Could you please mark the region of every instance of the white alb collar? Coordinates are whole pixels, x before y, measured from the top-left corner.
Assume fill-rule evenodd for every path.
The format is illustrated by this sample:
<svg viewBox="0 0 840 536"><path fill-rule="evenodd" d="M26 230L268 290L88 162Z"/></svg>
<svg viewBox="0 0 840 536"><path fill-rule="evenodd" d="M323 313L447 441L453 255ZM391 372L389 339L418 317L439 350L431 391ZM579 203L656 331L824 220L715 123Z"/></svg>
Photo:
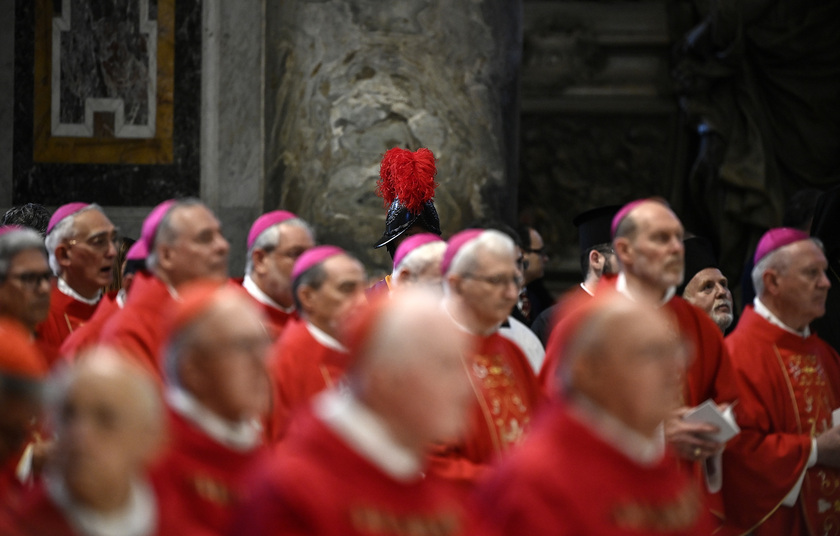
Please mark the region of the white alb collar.
<svg viewBox="0 0 840 536"><path fill-rule="evenodd" d="M57 280L57 287L60 292L76 300L89 305L96 305L102 296L102 292L101 288L93 299L83 297L70 286L70 285L60 277Z"/></svg>
<svg viewBox="0 0 840 536"><path fill-rule="evenodd" d="M196 426L216 441L236 451L245 452L255 449L261 443L261 424L256 420L252 420L235 423L230 422L220 417L202 405L194 397L184 390L175 386L167 388L166 397L167 401L171 408Z"/></svg>
<svg viewBox="0 0 840 536"><path fill-rule="evenodd" d="M249 275L245 275L242 286L253 298L259 302L289 314L293 313L295 309L293 306L288 308L281 305L274 300L263 291Z"/></svg>
<svg viewBox="0 0 840 536"><path fill-rule="evenodd" d="M634 430L587 398L578 394L571 405L571 415L591 430L602 439L636 463L643 466L653 466L663 458L665 451L664 431L661 424L655 438L651 439Z"/></svg>
<svg viewBox="0 0 840 536"><path fill-rule="evenodd" d="M307 320L305 324L308 330L315 340L324 346L340 352L347 353L348 349L333 337L322 330Z"/></svg>
<svg viewBox="0 0 840 536"><path fill-rule="evenodd" d="M617 277L616 286L616 290L633 301L637 301L630 291L628 287L625 273L622 270ZM659 303L659 307L669 302L676 294L676 286L670 286L661 301Z"/></svg>
<svg viewBox="0 0 840 536"><path fill-rule="evenodd" d="M338 435L356 452L394 479L405 482L415 481L423 477L423 460L413 452L400 445L393 437L380 417L366 407L347 391L331 389L317 396L313 402L313 409L316 416Z"/></svg>
<svg viewBox="0 0 840 536"><path fill-rule="evenodd" d="M60 476L47 474L45 478L46 489L49 496L65 515L70 525L83 536L150 536L155 533L158 521L156 500L154 494L147 482L139 480L131 481L129 502L121 511L109 514L103 514L78 504L70 497L63 480Z"/></svg>
<svg viewBox="0 0 840 536"><path fill-rule="evenodd" d="M594 293L585 285L586 284L582 282L581 281L580 286L589 296L593 296L594 298Z"/></svg>
<svg viewBox="0 0 840 536"><path fill-rule="evenodd" d="M755 312L760 316L772 324L788 332L803 338L809 337L811 333L810 327L807 325L803 331L797 331L784 323L762 303L756 295L753 302Z"/></svg>

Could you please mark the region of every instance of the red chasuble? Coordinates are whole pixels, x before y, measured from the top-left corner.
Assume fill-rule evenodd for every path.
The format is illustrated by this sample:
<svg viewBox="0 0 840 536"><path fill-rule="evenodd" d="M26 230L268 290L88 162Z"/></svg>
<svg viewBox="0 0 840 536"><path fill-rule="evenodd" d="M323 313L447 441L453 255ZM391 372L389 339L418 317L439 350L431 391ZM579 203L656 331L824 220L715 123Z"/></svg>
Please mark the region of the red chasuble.
<svg viewBox="0 0 840 536"><path fill-rule="evenodd" d="M695 406L710 398L718 402L731 402L737 398L737 392L734 388L733 375L720 329L706 313L690 304L679 296L675 296L663 306L675 316L682 336L691 346L693 353L687 373L683 396L685 406ZM556 396L558 386L556 382L556 373L562 354L563 347L574 330L574 312L577 306L587 300L586 296L577 295L564 309L564 317L553 331L547 347L545 362L539 376L546 392L551 396ZM617 276L605 276L600 281L596 291L596 295L606 292L615 292Z"/></svg>
<svg viewBox="0 0 840 536"><path fill-rule="evenodd" d="M476 398L476 403L471 414L469 430L462 442L437 447L432 454L430 470L445 478L472 485L492 463L520 442L528 430L536 408L542 400L535 377L526 357L515 343L497 333L482 337L474 336L473 353L465 359L465 364Z"/></svg>
<svg viewBox="0 0 840 536"><path fill-rule="evenodd" d="M565 408L551 407L521 447L497 469L489 481L479 488L478 502L490 525L496 526L502 535L581 535L594 536L709 535L713 530L696 486L670 451L657 463L642 466L605 441Z"/></svg>
<svg viewBox="0 0 840 536"><path fill-rule="evenodd" d="M840 472L820 465L808 469L799 498L793 507L779 506L805 469L811 450L811 439L832 426L831 412L840 406L840 356L815 334L803 339L768 322L747 306L735 330L726 340L736 375L743 387L735 413L742 432L727 445L723 459L723 494L727 515L727 523L743 532L753 528L756 535L834 534L840 525Z"/></svg>
<svg viewBox="0 0 840 536"><path fill-rule="evenodd" d="M218 442L180 415L170 410L169 443L165 453L151 472L166 489L171 501L175 504L182 523L190 528L190 534L216 535L225 533L230 525L234 506L241 501L244 492L243 478L256 461L262 457L265 451L263 445L247 451L234 450Z"/></svg>
<svg viewBox="0 0 840 536"><path fill-rule="evenodd" d="M271 441L277 441L283 438L288 429L293 412L306 403L316 394L335 384L343 375L349 360L348 354L323 345L312 336L304 320L296 319L289 322L273 348L268 362L268 366L273 388L273 395L271 416L267 428L267 435Z"/></svg>
<svg viewBox="0 0 840 536"><path fill-rule="evenodd" d="M475 535L474 522L462 505L459 494L450 484L431 475L407 482L396 480L351 449L319 420L308 412L301 414L296 426L267 463L256 471L248 486L251 498L237 513L231 535L268 536L318 535L323 536L439 536Z"/></svg>
<svg viewBox="0 0 840 536"><path fill-rule="evenodd" d="M95 312L85 324L81 326L68 336L61 345L60 354L63 357L71 361L82 351L96 343L106 322L121 309L116 301L116 294L109 294L104 296L97 307Z"/></svg>
<svg viewBox="0 0 840 536"><path fill-rule="evenodd" d="M81 536L70 524L61 509L56 505L48 494L42 482L28 490L18 501L2 505L3 509L0 513L0 533L4 536ZM181 521L180 512L174 508L174 501L152 480L151 485L156 497L157 515L157 528L150 536L204 536L203 534L188 529Z"/></svg>
<svg viewBox="0 0 840 536"><path fill-rule="evenodd" d="M166 335L167 328L164 319L174 304L174 300L165 284L160 279L149 273L144 271L137 273L131 287L124 308L116 313L104 326L100 338L100 342L113 345L126 351L128 356L162 382L163 377L159 357Z"/></svg>
<svg viewBox="0 0 840 536"><path fill-rule="evenodd" d="M51 292L49 312L45 320L36 327L36 337L41 349L51 366L59 356L59 350L64 340L93 316L98 304L92 305L81 302L61 292L55 284Z"/></svg>

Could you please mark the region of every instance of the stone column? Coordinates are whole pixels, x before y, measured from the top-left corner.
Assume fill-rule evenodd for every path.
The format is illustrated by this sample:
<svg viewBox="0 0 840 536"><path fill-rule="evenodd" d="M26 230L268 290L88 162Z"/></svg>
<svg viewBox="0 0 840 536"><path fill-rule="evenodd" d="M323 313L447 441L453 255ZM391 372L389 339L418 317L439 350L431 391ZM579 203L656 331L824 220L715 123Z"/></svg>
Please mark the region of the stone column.
<svg viewBox="0 0 840 536"><path fill-rule="evenodd" d="M438 160L436 204L445 238L478 217L496 216L513 222L515 215L518 119L518 75L521 52L521 3L517 0L417 0L410 2L383 2L379 0L290 0L267 4L265 112L266 124L266 204L290 209L315 224L321 243L335 243L351 250L371 267L386 268L391 261L386 253L370 249L384 229L385 208L374 192L380 158L389 147L431 148Z"/></svg>

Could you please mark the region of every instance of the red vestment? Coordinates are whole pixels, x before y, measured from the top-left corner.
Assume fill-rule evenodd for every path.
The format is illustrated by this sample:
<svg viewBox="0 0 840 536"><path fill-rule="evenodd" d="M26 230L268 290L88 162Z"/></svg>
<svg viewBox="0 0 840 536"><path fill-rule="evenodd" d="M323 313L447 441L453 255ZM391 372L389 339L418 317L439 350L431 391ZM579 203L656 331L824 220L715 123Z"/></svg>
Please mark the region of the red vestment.
<svg viewBox="0 0 840 536"><path fill-rule="evenodd" d="M681 334L693 351L687 372L683 395L685 406L695 406L710 398L719 403L734 401L737 397L737 391L733 389L731 363L725 358L726 351L720 329L706 313L690 304L678 296L673 296L663 307L675 316ZM574 296L563 309L564 315L553 331L547 348L545 361L539 377L546 392L551 396L556 396L558 386L556 382L556 371L562 356L562 349L574 331L575 323L574 312L579 305L588 299L585 294ZM606 292L615 292L617 276L605 276L600 280L595 292L596 296ZM723 384L719 384L719 378L727 379Z"/></svg>
<svg viewBox="0 0 840 536"><path fill-rule="evenodd" d="M25 494L12 504L6 503L0 513L0 533L4 536L80 536L70 524L64 513L53 501L42 482L38 484L27 490ZM174 501L153 480L150 484L156 499L157 515L157 526L152 536L204 536L190 530L181 522L181 514L175 507Z"/></svg>
<svg viewBox="0 0 840 536"><path fill-rule="evenodd" d="M272 383L273 393L270 420L267 426L267 435L271 441L281 440L287 431L292 415L298 408L307 403L316 394L335 384L344 374L349 358L348 354L326 346L313 337L304 320L297 319L289 322L272 350L268 362L268 368Z"/></svg>
<svg viewBox="0 0 840 536"><path fill-rule="evenodd" d="M426 535L452 536L475 534L473 518L466 511L458 493L450 484L431 475L408 481L398 481L358 454L317 418L307 412L301 415L296 426L269 460L255 472L248 486L251 496L235 517L233 535L266 536L317 535L321 536Z"/></svg>
<svg viewBox="0 0 840 536"><path fill-rule="evenodd" d="M162 383L163 375L159 356L168 333L165 319L175 302L166 284L149 272L142 271L137 273L127 297L125 307L114 315L103 327L100 338L100 342L125 350L129 358L147 370Z"/></svg>
<svg viewBox="0 0 840 536"><path fill-rule="evenodd" d="M169 442L166 451L152 470L152 474L166 487L170 500L176 503L180 518L184 526L190 526L190 534L214 535L227 533L234 506L241 501L244 490L242 481L245 474L265 452L263 445L247 451L238 451L218 442L182 416L170 410Z"/></svg>
<svg viewBox="0 0 840 536"><path fill-rule="evenodd" d="M51 366L60 355L59 350L63 342L68 336L91 318L97 308L98 304L91 305L80 301L62 292L54 285L51 292L50 301L50 310L45 320L36 326L36 336L40 349Z"/></svg>
<svg viewBox="0 0 840 536"><path fill-rule="evenodd" d="M743 388L735 412L742 432L729 442L723 456L723 494L727 515L727 523L743 532L753 528L756 535L834 534L827 527L837 528L840 523L840 472L820 465L808 469L796 504L792 507L779 505L795 484L805 468L811 452L812 439L832 426L831 412L840 406L840 356L815 334L803 338L770 323L748 305L734 331L726 339L735 374ZM823 505L828 507L822 516L817 512Z"/></svg>
<svg viewBox="0 0 840 536"><path fill-rule="evenodd" d="M247 294L252 297L255 303L265 315L266 319L265 327L272 341L276 341L289 321L298 318L297 311L288 312L271 305L263 302L249 292L243 285L244 279L240 278L231 279L232 283L243 286Z"/></svg>
<svg viewBox="0 0 840 536"><path fill-rule="evenodd" d="M666 450L664 458L650 465L641 465L603 439L564 405L549 408L520 448L507 459L479 489L478 502L490 525L497 527L503 535L588 535L593 536L710 535L713 526L702 505L701 496L695 484L670 451Z"/></svg>
<svg viewBox="0 0 840 536"><path fill-rule="evenodd" d="M476 403L471 414L467 433L461 442L436 447L431 457L430 470L440 476L470 485L474 483L490 465L520 442L530 427L530 423L536 409L542 399L533 371L522 351L516 344L496 332L488 336L474 336L472 350L465 360L465 366L476 397Z"/></svg>
<svg viewBox="0 0 840 536"><path fill-rule="evenodd" d="M93 345L97 342L101 334L102 329L109 319L113 316L121 309L117 302L116 295L108 294L103 297L96 309L94 313L86 323L75 330L65 339L60 348L60 355L68 360L73 361L80 352Z"/></svg>

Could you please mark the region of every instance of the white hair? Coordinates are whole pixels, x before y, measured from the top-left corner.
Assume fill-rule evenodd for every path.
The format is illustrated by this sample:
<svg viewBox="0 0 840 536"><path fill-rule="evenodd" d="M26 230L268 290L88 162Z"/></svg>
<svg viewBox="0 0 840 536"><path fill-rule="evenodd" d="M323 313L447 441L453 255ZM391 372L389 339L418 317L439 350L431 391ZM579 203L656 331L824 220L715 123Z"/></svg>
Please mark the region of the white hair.
<svg viewBox="0 0 840 536"><path fill-rule="evenodd" d="M763 274L769 269L773 269L783 274L787 269L791 261L790 250L790 246L795 245L795 242L777 249L768 254L757 263L753 268L751 273L751 277L756 296L760 297L764 292ZM814 237L810 237L809 240L816 244L824 252L824 247L822 241Z"/></svg>
<svg viewBox="0 0 840 536"><path fill-rule="evenodd" d="M290 226L299 227L305 230L310 236L314 243L315 237L313 229L307 222L300 218L293 218L271 226L263 231L257 238L247 252L245 274L250 275L253 269L253 262L252 255L255 250L263 250L270 251L280 246L279 240L280 236L281 226Z"/></svg>
<svg viewBox="0 0 840 536"><path fill-rule="evenodd" d="M104 211L100 205L94 203L60 220L46 236L44 241L48 254L48 259L49 265L56 276L61 276L62 270L55 256L55 251L58 246L66 240L71 238L76 232L75 225L76 217L90 210L97 210L104 215Z"/></svg>
<svg viewBox="0 0 840 536"><path fill-rule="evenodd" d="M486 252L495 255L515 256L515 242L508 235L496 230L489 229L483 231L479 236L465 245L455 254L445 275L452 274L464 275L471 272L478 267L478 252ZM444 291L447 296L451 293L448 282L444 276Z"/></svg>
<svg viewBox="0 0 840 536"><path fill-rule="evenodd" d="M399 275L405 271L416 274L422 272L435 262L439 262L442 258L446 249L446 242L442 241L434 241L422 245L408 253L394 269L392 273L392 283L398 280Z"/></svg>
<svg viewBox="0 0 840 536"><path fill-rule="evenodd" d="M176 210L184 207L199 206L206 206L197 198L191 197L176 201L167 209L156 230L145 261L146 268L149 272L153 272L157 266L158 261L156 248L158 244L163 243L170 244L176 240L178 234L172 225L171 219L173 214Z"/></svg>

